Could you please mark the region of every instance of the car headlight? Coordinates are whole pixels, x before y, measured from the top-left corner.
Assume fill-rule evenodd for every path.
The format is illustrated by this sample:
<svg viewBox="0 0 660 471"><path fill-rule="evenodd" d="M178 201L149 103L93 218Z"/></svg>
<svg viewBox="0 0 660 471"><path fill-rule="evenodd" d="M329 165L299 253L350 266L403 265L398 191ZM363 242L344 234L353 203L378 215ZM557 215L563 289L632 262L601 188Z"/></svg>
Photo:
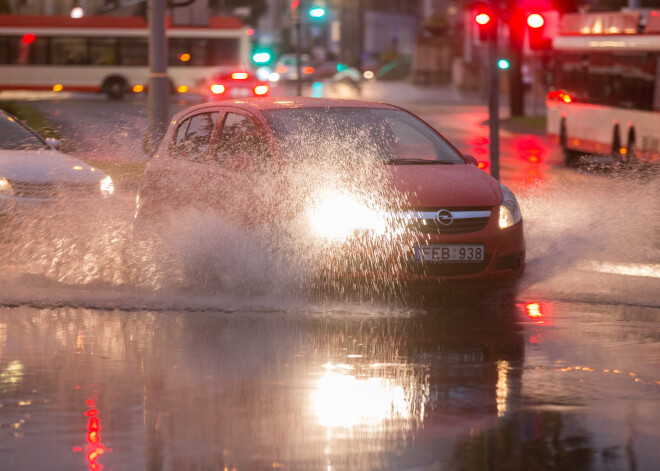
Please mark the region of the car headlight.
<svg viewBox="0 0 660 471"><path fill-rule="evenodd" d="M514 225L522 220L522 215L517 201L513 193L507 187L500 183L500 187L503 199L499 207L499 225L500 229L505 229Z"/></svg>
<svg viewBox="0 0 660 471"><path fill-rule="evenodd" d="M14 194L13 188L12 187L10 183L4 178L0 178L0 195L10 196Z"/></svg>
<svg viewBox="0 0 660 471"><path fill-rule="evenodd" d="M316 235L331 239L344 239L359 231L368 231L374 234L384 234L386 227L386 219L384 215L360 202L354 198L343 194L331 194L321 199L308 213L308 221L312 230Z"/></svg>
<svg viewBox="0 0 660 471"><path fill-rule="evenodd" d="M100 181L100 190L102 195L105 196L109 196L113 194L114 192L114 185L112 180L110 176L106 177Z"/></svg>

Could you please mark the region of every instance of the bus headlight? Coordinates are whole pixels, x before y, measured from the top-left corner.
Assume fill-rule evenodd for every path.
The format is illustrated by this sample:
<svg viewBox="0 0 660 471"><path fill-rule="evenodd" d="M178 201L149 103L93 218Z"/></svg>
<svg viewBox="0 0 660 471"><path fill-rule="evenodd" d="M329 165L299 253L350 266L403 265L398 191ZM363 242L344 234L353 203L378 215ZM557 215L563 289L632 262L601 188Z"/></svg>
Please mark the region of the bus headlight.
<svg viewBox="0 0 660 471"><path fill-rule="evenodd" d="M313 232L317 235L325 238L338 240L347 238L357 231L366 231L376 234L384 234L386 227L386 218L382 214L347 195L341 194L331 194L322 199L319 203L308 212L308 221Z"/></svg>
<svg viewBox="0 0 660 471"><path fill-rule="evenodd" d="M503 199L499 207L499 225L500 229L505 229L514 225L522 220L522 215L517 201L513 193L507 187L500 183L500 187Z"/></svg>
<svg viewBox="0 0 660 471"><path fill-rule="evenodd" d="M102 196L106 197L112 195L114 192L114 185L112 180L110 176L106 176L103 180L100 181L100 189Z"/></svg>
<svg viewBox="0 0 660 471"><path fill-rule="evenodd" d="M14 194L13 188L12 187L10 183L4 178L0 178L0 195L11 196Z"/></svg>

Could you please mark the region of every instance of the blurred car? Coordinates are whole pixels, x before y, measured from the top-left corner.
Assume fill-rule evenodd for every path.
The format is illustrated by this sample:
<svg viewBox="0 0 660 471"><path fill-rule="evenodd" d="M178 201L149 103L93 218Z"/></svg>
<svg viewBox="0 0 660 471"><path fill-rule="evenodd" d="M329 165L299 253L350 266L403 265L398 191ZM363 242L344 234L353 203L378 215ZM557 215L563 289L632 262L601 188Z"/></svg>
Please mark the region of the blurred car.
<svg viewBox="0 0 660 471"><path fill-rule="evenodd" d="M513 192L476 166L476 159L462 155L436 131L413 114L395 106L352 100L309 98L262 98L226 101L192 107L175 115L154 159L148 165L140 183L136 219L137 227L164 220L167 212L183 208L202 208L233 219L251 231L283 224L298 228L301 238L299 253L312 253L324 277L425 282L511 282L523 273L525 258L522 215Z"/></svg>
<svg viewBox="0 0 660 471"><path fill-rule="evenodd" d="M284 54L276 61L275 70L279 81L292 81L297 80L298 76L296 54ZM301 54L300 59L300 67L303 81L308 81L314 79L315 69L311 63L309 55Z"/></svg>
<svg viewBox="0 0 660 471"><path fill-rule="evenodd" d="M111 196L114 192L113 180L102 171L55 149L58 142L45 139L14 116L0 110L0 227L3 221L8 221L22 214L29 214L49 203L70 198L103 198Z"/></svg>
<svg viewBox="0 0 660 471"><path fill-rule="evenodd" d="M245 71L239 71L235 72L218 72L206 80L204 87L204 95L207 101L217 100L229 98L236 98L266 96L270 93L270 87L268 82L260 80L256 75Z"/></svg>

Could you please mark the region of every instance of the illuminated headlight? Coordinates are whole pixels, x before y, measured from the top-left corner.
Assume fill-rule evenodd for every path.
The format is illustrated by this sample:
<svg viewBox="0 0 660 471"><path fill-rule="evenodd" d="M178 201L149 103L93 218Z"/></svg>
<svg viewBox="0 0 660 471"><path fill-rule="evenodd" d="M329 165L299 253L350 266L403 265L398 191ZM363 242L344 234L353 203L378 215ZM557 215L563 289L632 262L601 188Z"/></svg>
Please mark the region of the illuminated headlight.
<svg viewBox="0 0 660 471"><path fill-rule="evenodd" d="M514 225L522 220L522 216L520 208L514 195L507 187L500 183L500 187L503 198L502 202L499 208L499 226L501 229L505 229Z"/></svg>
<svg viewBox="0 0 660 471"><path fill-rule="evenodd" d="M114 185L112 180L110 176L106 176L103 180L100 181L100 190L102 195L105 196L109 196L113 194L114 192Z"/></svg>
<svg viewBox="0 0 660 471"><path fill-rule="evenodd" d="M313 208L308 212L308 220L311 228L316 235L331 239L344 239L359 231L367 231L373 234L384 234L386 227L386 220L384 216L353 198L342 194L333 194L325 197Z"/></svg>
<svg viewBox="0 0 660 471"><path fill-rule="evenodd" d="M0 178L0 195L10 196L14 194L14 193L13 189L8 181L4 178Z"/></svg>

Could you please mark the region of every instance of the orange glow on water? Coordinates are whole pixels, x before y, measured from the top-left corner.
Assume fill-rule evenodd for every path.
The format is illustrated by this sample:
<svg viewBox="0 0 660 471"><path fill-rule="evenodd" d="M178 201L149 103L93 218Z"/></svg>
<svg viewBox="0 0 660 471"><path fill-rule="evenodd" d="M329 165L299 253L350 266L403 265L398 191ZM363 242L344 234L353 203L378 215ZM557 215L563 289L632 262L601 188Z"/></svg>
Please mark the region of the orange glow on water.
<svg viewBox="0 0 660 471"><path fill-rule="evenodd" d="M533 319L538 319L543 318L542 307L541 309L541 304L537 303L529 303L525 305L525 311L528 317L532 318Z"/></svg>

